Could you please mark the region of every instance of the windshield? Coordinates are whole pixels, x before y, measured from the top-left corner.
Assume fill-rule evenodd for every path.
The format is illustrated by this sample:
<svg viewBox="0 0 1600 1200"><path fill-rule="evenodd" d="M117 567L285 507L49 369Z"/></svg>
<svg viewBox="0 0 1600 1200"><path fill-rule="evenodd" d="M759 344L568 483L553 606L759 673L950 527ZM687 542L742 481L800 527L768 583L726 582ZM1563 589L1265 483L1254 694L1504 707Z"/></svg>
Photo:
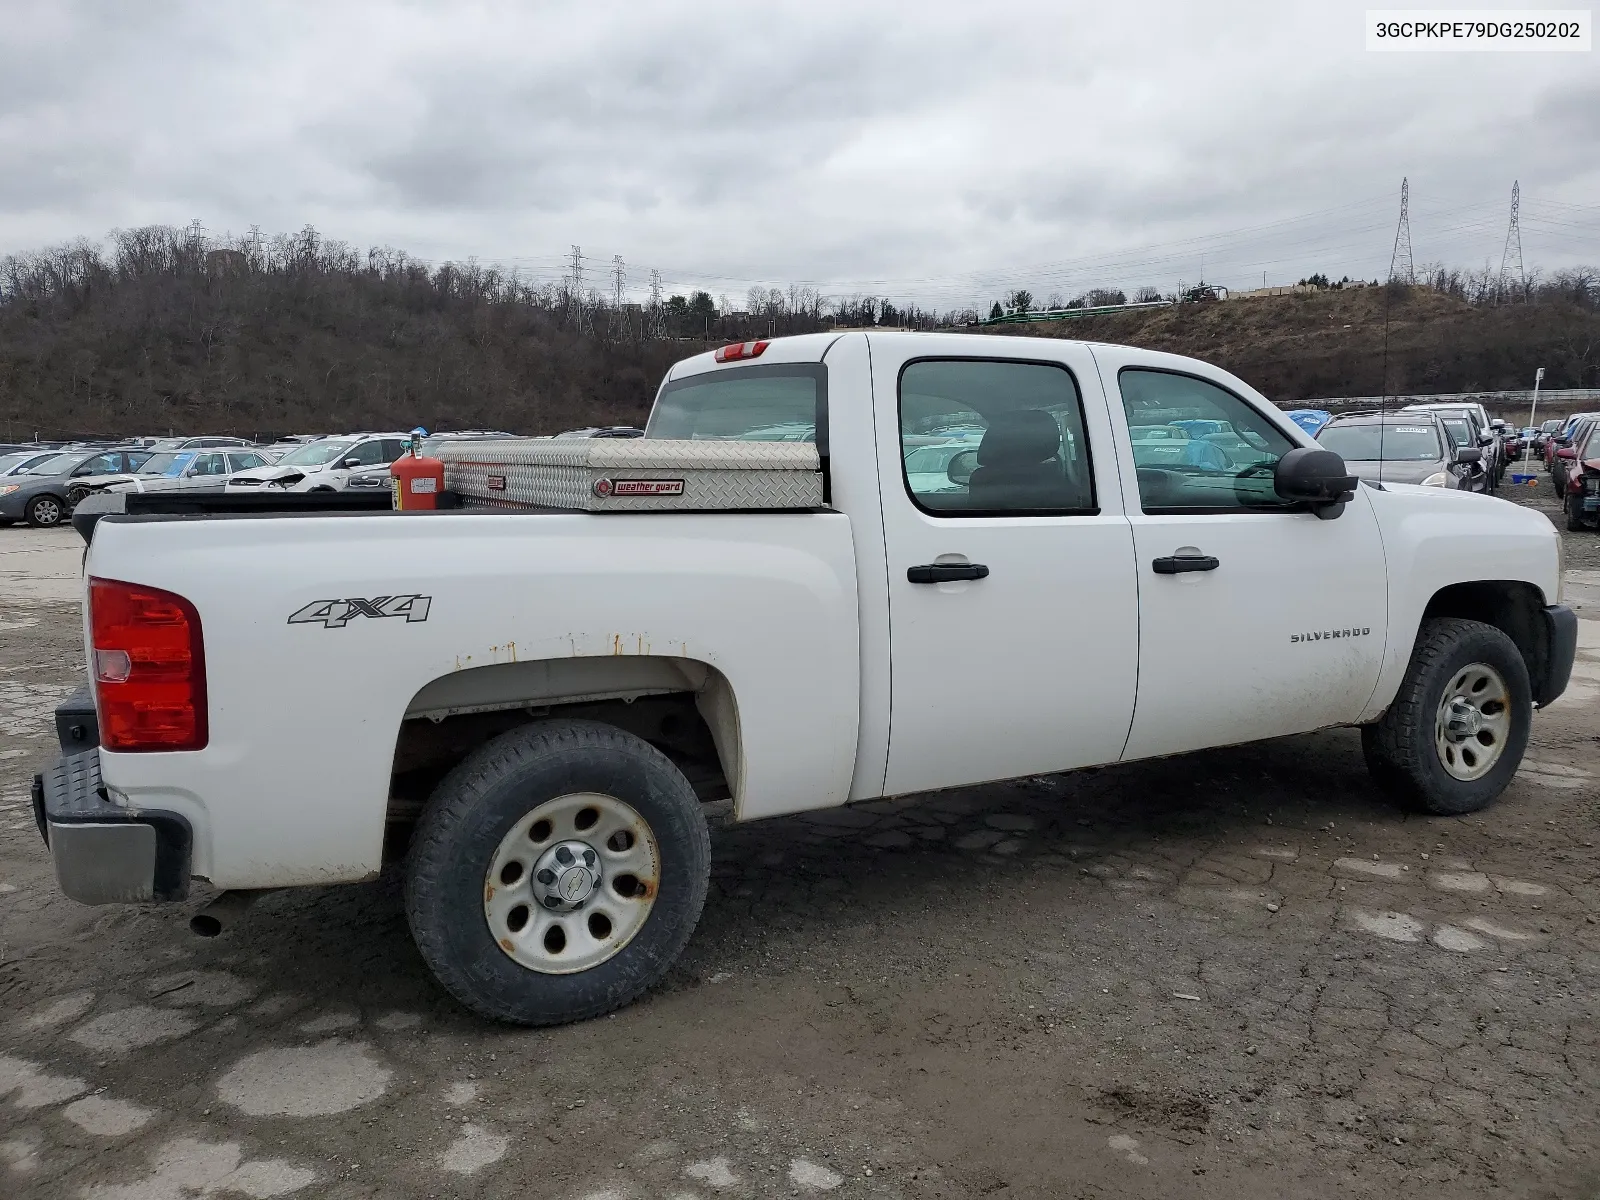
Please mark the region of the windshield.
<svg viewBox="0 0 1600 1200"><path fill-rule="evenodd" d="M1325 427L1318 436L1319 443L1348 461L1433 461L1443 457L1436 429L1430 425L1385 425L1371 424L1332 425Z"/></svg>
<svg viewBox="0 0 1600 1200"><path fill-rule="evenodd" d="M787 364L709 373L664 386L649 419L646 436L655 439L709 440L713 439L815 441L818 415L825 393L825 368L818 365Z"/></svg>
<svg viewBox="0 0 1600 1200"><path fill-rule="evenodd" d="M137 474L144 475L178 474L195 456L193 452L175 453L169 452L155 454L138 469Z"/></svg>
<svg viewBox="0 0 1600 1200"><path fill-rule="evenodd" d="M30 475L39 475L43 476L63 474L69 470L79 461L80 455L75 453L55 455L43 461L28 469L26 473Z"/></svg>
<svg viewBox="0 0 1600 1200"><path fill-rule="evenodd" d="M285 466L322 466L341 458L355 443L351 441L320 441L307 444L288 453L279 458L276 465Z"/></svg>

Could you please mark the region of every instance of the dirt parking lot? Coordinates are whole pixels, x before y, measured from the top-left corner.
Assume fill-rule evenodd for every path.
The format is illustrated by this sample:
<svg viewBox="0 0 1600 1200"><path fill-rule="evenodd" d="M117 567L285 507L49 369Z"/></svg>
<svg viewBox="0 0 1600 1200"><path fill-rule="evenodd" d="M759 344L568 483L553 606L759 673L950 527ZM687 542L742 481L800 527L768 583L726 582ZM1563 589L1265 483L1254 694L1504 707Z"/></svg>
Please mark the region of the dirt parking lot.
<svg viewBox="0 0 1600 1200"><path fill-rule="evenodd" d="M733 828L714 832L715 881L698 934L665 986L625 1012L570 1028L521 1032L467 1017L432 983L407 937L395 882L272 895L218 940L193 938L186 906L91 910L59 897L28 806L27 779L55 754L50 708L81 677L76 535L0 529L0 1197L170 1200L192 1197L498 1197L627 1200L733 1197L1353 1197L1600 1197L1600 907L1595 891L1600 861L1600 534L1568 534L1569 599L1586 606L1578 670L1567 696L1538 717L1524 770L1496 808L1465 819L1414 818L1386 806L1369 785L1350 730ZM284 764L284 788L316 788L315 764ZM1548 489L1515 498L1553 511Z"/></svg>

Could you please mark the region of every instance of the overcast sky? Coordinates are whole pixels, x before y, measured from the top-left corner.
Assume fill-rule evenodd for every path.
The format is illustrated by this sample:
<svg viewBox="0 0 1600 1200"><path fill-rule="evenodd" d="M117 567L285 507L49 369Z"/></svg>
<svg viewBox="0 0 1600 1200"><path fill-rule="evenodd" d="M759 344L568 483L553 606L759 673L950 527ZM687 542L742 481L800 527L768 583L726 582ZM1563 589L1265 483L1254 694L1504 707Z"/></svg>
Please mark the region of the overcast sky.
<svg viewBox="0 0 1600 1200"><path fill-rule="evenodd" d="M0 0L0 254L139 224L200 222L216 233L315 227L357 245L388 244L434 260L474 256L554 277L570 244L582 245L592 282L621 254L637 287L658 267L673 291L700 285L739 296L749 284L809 283L831 293L886 293L942 307L986 303L1014 285L1066 296L1100 284L1173 286L1202 277L1238 287L1289 282L1314 271L1371 278L1388 272L1401 176L1410 176L1415 260L1499 268L1513 179L1521 181L1524 255L1530 267L1600 261L1600 62L1591 54L1383 54L1366 52L1361 3L963 3L621 4L441 3Z"/></svg>

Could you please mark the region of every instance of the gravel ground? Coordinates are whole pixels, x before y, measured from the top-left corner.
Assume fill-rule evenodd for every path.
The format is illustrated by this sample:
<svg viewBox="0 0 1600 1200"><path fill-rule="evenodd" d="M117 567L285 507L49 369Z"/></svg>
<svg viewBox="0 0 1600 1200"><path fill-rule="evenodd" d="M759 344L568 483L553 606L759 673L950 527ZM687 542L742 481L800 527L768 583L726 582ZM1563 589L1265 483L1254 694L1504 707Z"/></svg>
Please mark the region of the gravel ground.
<svg viewBox="0 0 1600 1200"><path fill-rule="evenodd" d="M1571 1197L1600 1195L1600 1070L1597 779L1600 624L1585 620L1579 673L1566 697L1538 717L1524 770L1496 808L1465 819L1414 818L1386 806L1368 784L1349 730L733 828L719 814L713 890L695 940L664 986L623 1013L577 1026L532 1033L485 1025L460 1012L430 981L407 937L394 881L270 896L221 939L193 939L186 906L90 910L58 897L26 801L26 780L54 754L48 710L80 675L78 614L46 582L0 598L0 1196L167 1200L198 1196L661 1198L830 1195L844 1197ZM1600 598L1600 534L1566 535L1574 594ZM31 563L76 564L72 534L4 530L0 554L48 549ZM1515 501L1556 511L1548 487L1516 490Z"/></svg>

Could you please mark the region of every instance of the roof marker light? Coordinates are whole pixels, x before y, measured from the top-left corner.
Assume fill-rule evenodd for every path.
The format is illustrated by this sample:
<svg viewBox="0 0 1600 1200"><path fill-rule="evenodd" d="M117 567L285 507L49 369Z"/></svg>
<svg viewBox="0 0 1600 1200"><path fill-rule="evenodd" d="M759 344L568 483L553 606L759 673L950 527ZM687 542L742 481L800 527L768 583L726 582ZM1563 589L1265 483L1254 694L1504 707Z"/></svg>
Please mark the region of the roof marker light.
<svg viewBox="0 0 1600 1200"><path fill-rule="evenodd" d="M718 349L714 356L716 362L724 363L759 357L770 344L766 339L729 344Z"/></svg>

